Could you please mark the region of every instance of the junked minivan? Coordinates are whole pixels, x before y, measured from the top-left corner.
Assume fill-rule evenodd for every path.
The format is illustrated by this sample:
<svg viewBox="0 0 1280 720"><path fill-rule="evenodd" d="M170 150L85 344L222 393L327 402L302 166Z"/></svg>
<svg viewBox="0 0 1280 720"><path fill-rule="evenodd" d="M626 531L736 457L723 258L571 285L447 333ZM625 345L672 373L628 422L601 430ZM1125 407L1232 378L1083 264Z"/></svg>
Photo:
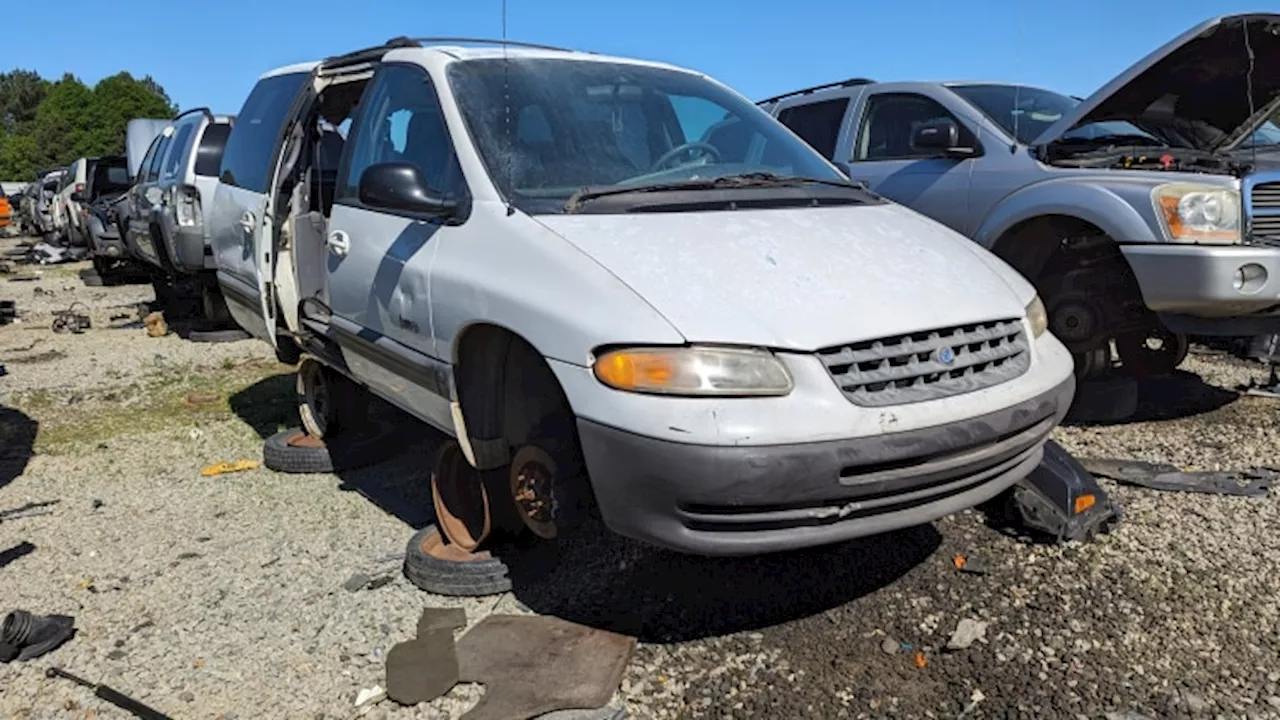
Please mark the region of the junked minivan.
<svg viewBox="0 0 1280 720"><path fill-rule="evenodd" d="M1003 262L957 233L858 186L752 102L703 74L664 64L533 46L398 39L379 47L265 74L250 94L227 142L212 218L218 277L236 320L300 366L300 407L307 430L325 440L353 419L334 390L351 382L455 437L471 466L511 480L508 495L488 499L514 511L535 535L548 538L592 510L616 533L691 554L742 555L819 545L921 523L991 499L1037 467L1050 432L1068 410L1076 387L1070 354L1046 329L1046 313L1032 286Z"/></svg>

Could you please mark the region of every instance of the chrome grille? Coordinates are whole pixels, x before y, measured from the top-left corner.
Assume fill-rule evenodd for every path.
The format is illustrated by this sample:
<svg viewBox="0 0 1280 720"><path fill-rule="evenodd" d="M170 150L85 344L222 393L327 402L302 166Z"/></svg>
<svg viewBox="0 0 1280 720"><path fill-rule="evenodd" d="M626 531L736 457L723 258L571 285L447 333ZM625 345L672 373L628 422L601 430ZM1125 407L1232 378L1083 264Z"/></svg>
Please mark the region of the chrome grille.
<svg viewBox="0 0 1280 720"><path fill-rule="evenodd" d="M1029 345L1021 319L1016 318L940 329L822 349L817 353L833 379L850 401L857 405L878 407L940 399L993 386L1023 374L1030 366Z"/></svg>
<svg viewBox="0 0 1280 720"><path fill-rule="evenodd" d="M1245 183L1247 208L1249 218L1248 231L1251 240L1269 244L1280 243L1280 177L1273 173L1269 173L1265 176L1249 178Z"/></svg>

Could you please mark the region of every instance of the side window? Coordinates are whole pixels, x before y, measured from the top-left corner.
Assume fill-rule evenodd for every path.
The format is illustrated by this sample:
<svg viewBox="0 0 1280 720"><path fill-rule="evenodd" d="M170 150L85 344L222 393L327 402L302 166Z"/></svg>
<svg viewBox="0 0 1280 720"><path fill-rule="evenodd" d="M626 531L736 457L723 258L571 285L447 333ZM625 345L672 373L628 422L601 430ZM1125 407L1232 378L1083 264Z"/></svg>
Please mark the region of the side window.
<svg viewBox="0 0 1280 720"><path fill-rule="evenodd" d="M162 135L157 144L155 153L147 167L145 179L149 182L157 180L159 176L161 166L167 150L171 144L171 136L167 137Z"/></svg>
<svg viewBox="0 0 1280 720"><path fill-rule="evenodd" d="M385 65L367 88L360 102L352 128L353 138L339 172L338 201L357 202L359 179L366 168L379 163L400 162L416 165L422 170L430 187L446 197L457 197L465 192L464 183L433 85L423 69L402 65Z"/></svg>
<svg viewBox="0 0 1280 720"><path fill-rule="evenodd" d="M956 123L960 131L961 144L977 144L972 134L956 117L936 101L924 96L915 94L882 94L870 96L858 137L854 160L871 161L928 158L936 156L936 151L927 149L917 150L912 145L912 136L916 128L925 123L935 122L948 119Z"/></svg>
<svg viewBox="0 0 1280 720"><path fill-rule="evenodd" d="M157 136L152 142L142 160L140 161L137 181L145 181L147 172L155 158L162 140L164 136Z"/></svg>
<svg viewBox="0 0 1280 720"><path fill-rule="evenodd" d="M259 193L265 192L275 147L288 111L299 89L311 75L304 72L273 76L260 81L252 91L238 114L234 127L227 140L220 167L221 182Z"/></svg>
<svg viewBox="0 0 1280 720"><path fill-rule="evenodd" d="M164 163L162 177L166 179L170 178L177 174L179 166L187 155L196 123L188 122L183 124L171 142L172 149Z"/></svg>
<svg viewBox="0 0 1280 720"><path fill-rule="evenodd" d="M217 177L232 126L230 123L210 123L206 128L199 143L195 165L195 173L202 176Z"/></svg>
<svg viewBox="0 0 1280 720"><path fill-rule="evenodd" d="M778 114L777 119L829 160L834 158L835 151L842 124L849 102L848 97L786 107Z"/></svg>

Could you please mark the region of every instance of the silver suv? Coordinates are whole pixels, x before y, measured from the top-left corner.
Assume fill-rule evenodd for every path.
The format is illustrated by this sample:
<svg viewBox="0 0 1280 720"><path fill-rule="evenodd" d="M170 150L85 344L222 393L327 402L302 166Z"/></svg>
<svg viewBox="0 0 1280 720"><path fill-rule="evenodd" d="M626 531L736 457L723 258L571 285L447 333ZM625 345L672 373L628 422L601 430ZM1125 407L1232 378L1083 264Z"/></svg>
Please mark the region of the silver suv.
<svg viewBox="0 0 1280 720"><path fill-rule="evenodd" d="M304 425L324 440L355 419L346 378L458 439L460 453L497 486L475 474L437 473L437 509L451 541L462 535L443 518L512 517L540 538L553 536L594 500L606 525L618 533L690 553L738 555L817 545L920 523L987 500L1025 477L1040 462L1045 441L1070 404L1074 389L1070 355L1046 329L1045 313L1032 287L1007 265L953 231L848 182L839 171L747 99L705 75L663 64L543 48L465 46L400 39L378 48L266 74L250 94L228 141L212 220L219 279L238 322L297 361ZM456 493L489 492L484 506L453 503Z"/></svg>
<svg viewBox="0 0 1280 720"><path fill-rule="evenodd" d="M1280 128L1276 128L1280 97L1280 14L1224 16L1198 25L1150 54L1083 101L1039 88L986 82L875 82L859 79L798 91L761 102L779 120L874 191L910 207L978 241L1032 280L1047 304L1051 329L1073 352L1081 375L1098 375L1110 370L1112 342L1126 371L1140 376L1171 372L1187 353L1187 335L1249 335L1280 332L1280 172Z"/></svg>

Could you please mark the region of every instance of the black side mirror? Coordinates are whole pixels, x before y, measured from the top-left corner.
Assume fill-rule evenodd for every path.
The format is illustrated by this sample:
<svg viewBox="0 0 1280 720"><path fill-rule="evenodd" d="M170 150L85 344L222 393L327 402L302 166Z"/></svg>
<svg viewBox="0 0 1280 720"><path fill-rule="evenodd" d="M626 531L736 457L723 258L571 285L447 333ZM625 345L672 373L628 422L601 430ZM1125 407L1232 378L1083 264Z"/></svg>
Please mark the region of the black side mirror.
<svg viewBox="0 0 1280 720"><path fill-rule="evenodd" d="M976 156L976 148L960 146L959 128L953 120L943 119L918 125L912 132L911 143L913 150L922 151L934 151L941 155L960 158Z"/></svg>
<svg viewBox="0 0 1280 720"><path fill-rule="evenodd" d="M832 162L847 178L852 179L852 170L850 165L846 162L837 160Z"/></svg>
<svg viewBox="0 0 1280 720"><path fill-rule="evenodd" d="M73 202L80 203L84 202L84 197L82 193L77 191L70 194L70 200Z"/></svg>
<svg viewBox="0 0 1280 720"><path fill-rule="evenodd" d="M358 197L361 203L370 207L397 212L405 212L433 217L450 217L457 211L459 205L456 201L442 197L430 188L421 169L413 164L393 162L373 165L364 170L359 180Z"/></svg>

